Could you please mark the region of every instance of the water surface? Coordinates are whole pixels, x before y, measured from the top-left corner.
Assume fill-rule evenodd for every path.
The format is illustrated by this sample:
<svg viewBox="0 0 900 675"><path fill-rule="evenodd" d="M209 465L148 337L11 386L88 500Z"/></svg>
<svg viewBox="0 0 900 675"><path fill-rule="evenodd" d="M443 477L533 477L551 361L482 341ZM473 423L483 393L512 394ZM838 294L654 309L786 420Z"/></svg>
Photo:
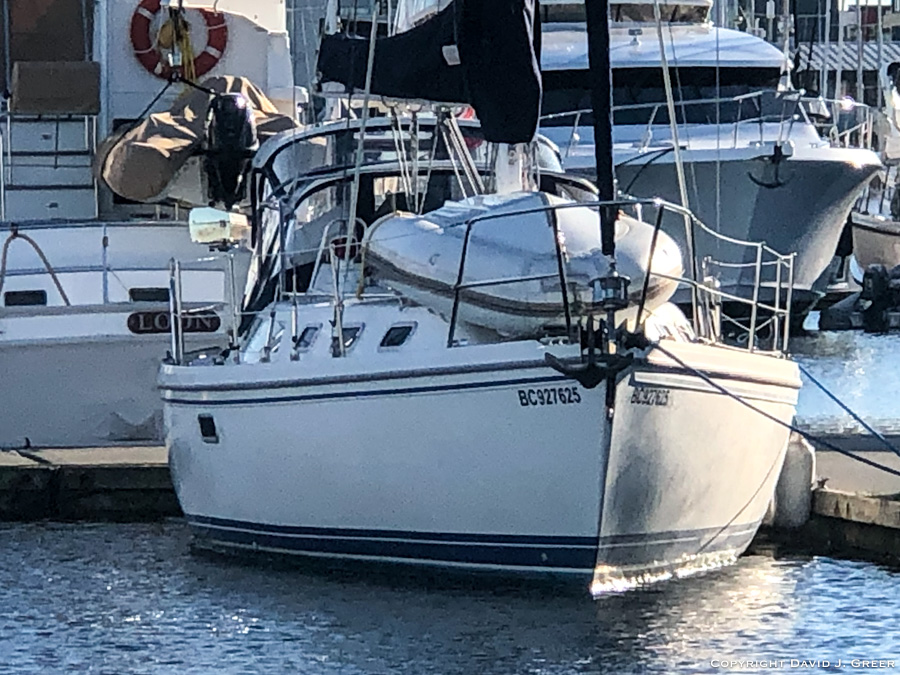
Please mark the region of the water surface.
<svg viewBox="0 0 900 675"><path fill-rule="evenodd" d="M900 334L873 335L855 331L817 332L805 337L792 338L790 348L797 361L851 409L880 431L887 433L900 433ZM817 431L836 432L861 430L861 426L805 377L797 409L798 421Z"/></svg>
<svg viewBox="0 0 900 675"><path fill-rule="evenodd" d="M46 524L0 525L4 565L0 566L0 672L195 673L502 673L601 673L744 672L718 665L733 659L844 659L900 658L896 629L900 622L899 573L870 564L812 558L744 557L733 567L600 599L533 586L409 582L400 577L366 579L286 567L268 567L190 554L188 529L178 520L159 524L121 525ZM858 669L830 667L830 672L862 672Z"/></svg>

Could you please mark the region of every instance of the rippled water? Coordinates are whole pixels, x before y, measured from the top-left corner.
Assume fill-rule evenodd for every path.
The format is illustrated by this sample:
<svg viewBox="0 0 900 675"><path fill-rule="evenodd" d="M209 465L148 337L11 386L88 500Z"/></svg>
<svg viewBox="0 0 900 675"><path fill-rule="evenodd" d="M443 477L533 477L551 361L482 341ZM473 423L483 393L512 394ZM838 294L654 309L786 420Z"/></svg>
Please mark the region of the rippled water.
<svg viewBox="0 0 900 675"><path fill-rule="evenodd" d="M791 340L791 351L800 364L867 422L883 432L900 433L900 407L897 397L900 392L900 337L897 333L882 335L867 334L857 331L822 332ZM797 410L798 420L820 431L859 431L860 426L825 395L822 391L805 379Z"/></svg>
<svg viewBox="0 0 900 675"><path fill-rule="evenodd" d="M834 560L746 556L730 568L597 600L528 586L466 587L460 584L407 583L398 578L371 581L292 568L272 568L192 555L186 526L175 521L153 525L0 525L3 564L0 569L0 672L197 673L553 673L615 673L728 672L718 662L741 659L822 660L892 658L900 665L896 627L900 622L899 573L873 565ZM830 668L835 672L860 672L857 668Z"/></svg>

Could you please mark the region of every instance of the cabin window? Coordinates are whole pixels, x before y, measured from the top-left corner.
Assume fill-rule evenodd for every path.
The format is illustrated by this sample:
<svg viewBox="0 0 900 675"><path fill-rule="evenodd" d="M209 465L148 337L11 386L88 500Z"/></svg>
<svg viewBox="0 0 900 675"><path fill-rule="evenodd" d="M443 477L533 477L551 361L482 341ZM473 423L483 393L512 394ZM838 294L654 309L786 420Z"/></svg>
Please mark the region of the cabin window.
<svg viewBox="0 0 900 675"><path fill-rule="evenodd" d="M272 335L272 340L268 343L272 353L277 353L281 344L281 342L285 332L285 323L278 320L277 325Z"/></svg>
<svg viewBox="0 0 900 675"><path fill-rule="evenodd" d="M364 326L361 323L356 325L349 325L342 328L344 351L349 351L357 342L362 332ZM340 354L340 343L337 335L332 336L332 342L331 346L332 354L336 356Z"/></svg>
<svg viewBox="0 0 900 675"><path fill-rule="evenodd" d="M4 302L5 306L47 306L47 293L43 290L26 290L24 291L8 291L4 293Z"/></svg>
<svg viewBox="0 0 900 675"><path fill-rule="evenodd" d="M542 23L582 23L586 21L584 3L573 3L546 4L540 6L541 18ZM663 22L679 24L702 24L708 20L709 7L694 5L672 5L664 4L661 8L661 18ZM615 23L629 23L634 22L655 24L654 5L642 3L622 4L617 4L610 6L610 20Z"/></svg>
<svg viewBox="0 0 900 675"><path fill-rule="evenodd" d="M219 439L215 421L212 415L208 414L198 414L198 423L202 439L208 443L218 443Z"/></svg>
<svg viewBox="0 0 900 675"><path fill-rule="evenodd" d="M407 341L416 327L416 322L411 323L397 324L390 327L382 339L380 344L380 348L394 348L399 347Z"/></svg>
<svg viewBox="0 0 900 675"><path fill-rule="evenodd" d="M738 121L768 119L779 121L784 113L785 102L772 91L778 87L780 68L724 67L720 68L695 66L679 68L672 66L671 71L677 123L730 124ZM646 124L652 120L655 125L669 125L663 76L659 67L618 67L613 69L613 119L615 125ZM591 83L589 70L551 70L543 73L543 92L542 115L557 115L541 121L544 126L572 126L577 111L582 111L578 118L579 126L593 125L590 99ZM765 90L764 96L755 94ZM744 99L735 98L751 95Z"/></svg>
<svg viewBox="0 0 900 675"><path fill-rule="evenodd" d="M307 325L300 334L294 338L295 348L300 351L306 351L310 349L315 341L321 329L321 325Z"/></svg>
<svg viewBox="0 0 900 675"><path fill-rule="evenodd" d="M129 297L132 302L169 302L169 289L160 287L147 287L145 288L133 288L129 289Z"/></svg>

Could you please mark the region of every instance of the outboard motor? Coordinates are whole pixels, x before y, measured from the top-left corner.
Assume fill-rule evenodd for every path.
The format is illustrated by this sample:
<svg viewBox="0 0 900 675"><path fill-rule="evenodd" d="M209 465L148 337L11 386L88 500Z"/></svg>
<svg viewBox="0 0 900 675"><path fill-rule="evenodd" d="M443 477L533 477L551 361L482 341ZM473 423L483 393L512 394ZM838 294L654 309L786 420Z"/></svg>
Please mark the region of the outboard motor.
<svg viewBox="0 0 900 675"><path fill-rule="evenodd" d="M221 202L227 210L244 198L251 158L259 146L252 108L244 97L236 92L216 95L210 105L208 116L207 137L204 167L208 180L208 195L211 207Z"/></svg>
<svg viewBox="0 0 900 675"><path fill-rule="evenodd" d="M892 302L890 285L891 280L887 269L882 265L875 264L868 267L865 272L862 282L862 290L859 297L860 301L863 327L865 332L876 333L885 332L889 329L887 311L891 306Z"/></svg>

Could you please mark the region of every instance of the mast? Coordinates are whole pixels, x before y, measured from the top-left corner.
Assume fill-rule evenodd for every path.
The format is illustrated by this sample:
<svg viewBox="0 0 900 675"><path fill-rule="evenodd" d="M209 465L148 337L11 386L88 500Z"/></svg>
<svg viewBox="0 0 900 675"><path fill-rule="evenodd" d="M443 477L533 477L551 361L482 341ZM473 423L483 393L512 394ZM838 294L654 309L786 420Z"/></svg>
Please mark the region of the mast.
<svg viewBox="0 0 900 675"><path fill-rule="evenodd" d="M877 45L876 90L876 108L882 111L885 102L882 73L884 67L883 54L883 26L882 7L881 0L879 0L876 6L877 16L877 22L876 26L877 32Z"/></svg>
<svg viewBox="0 0 900 675"><path fill-rule="evenodd" d="M857 43L857 55L856 74L857 80L856 85L857 103L864 104L863 58L864 51L863 42L863 27L860 0L856 0Z"/></svg>
<svg viewBox="0 0 900 675"><path fill-rule="evenodd" d="M612 147L612 82L609 49L609 29L608 0L585 0L590 77L592 82L591 98L593 113L594 143L598 191L600 201L612 201L616 198L614 178ZM618 212L614 209L602 209L600 213L601 217L601 229L602 251L604 255L613 256L615 252L615 223Z"/></svg>
<svg viewBox="0 0 900 675"><path fill-rule="evenodd" d="M841 0L838 4L838 14L837 12L838 26L837 52L834 93L832 97L835 101L843 97L843 85L842 81L843 77L844 41L845 17L845 12L843 8L844 3ZM833 119L838 119L838 109L837 104L834 104Z"/></svg>
<svg viewBox="0 0 900 675"><path fill-rule="evenodd" d="M831 49L830 42L831 22L832 0L825 0L824 33L822 42L823 48L823 56L820 68L820 74L819 95L821 99L828 99L828 84L829 70L831 59Z"/></svg>

